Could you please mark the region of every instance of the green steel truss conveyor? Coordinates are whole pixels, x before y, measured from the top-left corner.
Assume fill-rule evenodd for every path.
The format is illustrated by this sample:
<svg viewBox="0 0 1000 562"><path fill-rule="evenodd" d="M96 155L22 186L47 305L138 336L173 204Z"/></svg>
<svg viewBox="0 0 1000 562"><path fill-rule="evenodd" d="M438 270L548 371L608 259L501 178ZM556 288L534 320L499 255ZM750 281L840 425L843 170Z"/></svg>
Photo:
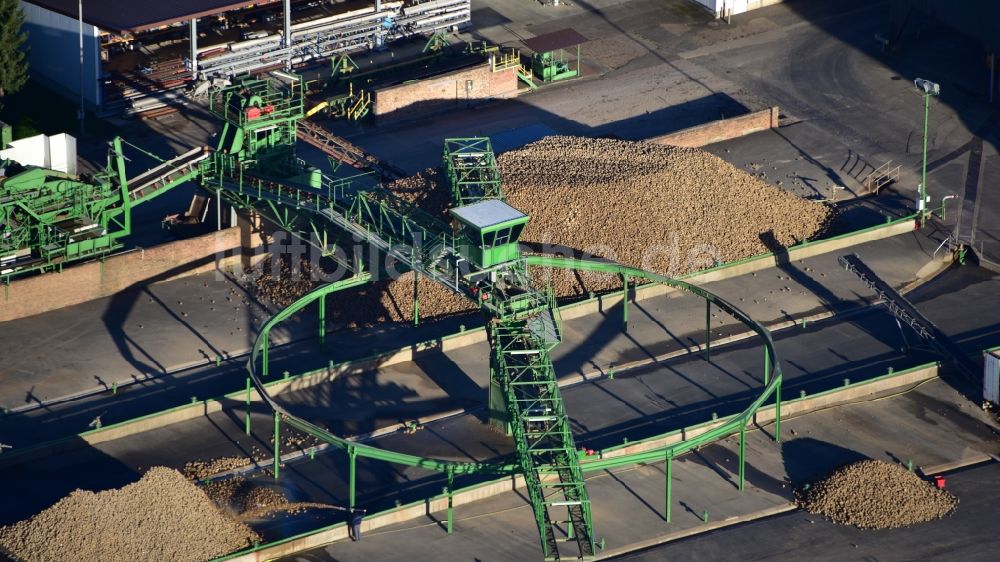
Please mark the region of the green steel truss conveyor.
<svg viewBox="0 0 1000 562"><path fill-rule="evenodd" d="M504 417L515 440L520 471L525 474L545 557L559 560L558 540L574 543L574 558L591 558L594 554L594 538L588 498L574 443L548 351L560 341L552 295L531 289L517 250L517 235L528 218L500 201L500 184L495 159L488 139L466 139L448 144L445 161L454 193L462 203L481 202L461 208L489 224L467 223L456 235L451 226L398 199L378 184L328 178L295 155L296 124L304 115L300 84L285 92L267 80L247 80L212 95L210 108L225 122L220 144L203 167L202 186L239 206L252 207L273 218L308 215L306 221L318 232L320 221L379 250L420 274L479 304L487 319L493 352L494 380L502 391L507 412ZM497 211L508 219L488 222ZM565 531L558 535L557 526L565 524Z"/></svg>

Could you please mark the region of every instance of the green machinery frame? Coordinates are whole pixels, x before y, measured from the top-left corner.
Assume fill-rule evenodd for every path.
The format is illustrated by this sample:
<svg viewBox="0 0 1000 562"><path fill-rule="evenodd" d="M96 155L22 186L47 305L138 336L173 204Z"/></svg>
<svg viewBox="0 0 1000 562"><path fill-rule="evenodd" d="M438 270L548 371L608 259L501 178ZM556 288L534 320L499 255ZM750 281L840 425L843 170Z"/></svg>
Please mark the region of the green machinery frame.
<svg viewBox="0 0 1000 562"><path fill-rule="evenodd" d="M122 247L121 239L132 233L131 208L146 202L199 175L199 163L207 157L202 149L194 149L169 160L164 160L135 146L129 145L160 162L154 167L130 179L126 178L123 144L129 144L117 137L111 143L107 164L102 171L87 179L44 168L20 165L10 160L0 161L6 177L0 178L0 277L7 283L13 277L33 271L59 270L65 263L104 256Z"/></svg>
<svg viewBox="0 0 1000 562"><path fill-rule="evenodd" d="M466 205L487 198L503 198L500 174L490 139L481 136L473 138L451 138L445 139L442 159L445 172L449 185L453 202L456 206Z"/></svg>
<svg viewBox="0 0 1000 562"><path fill-rule="evenodd" d="M516 253L477 258L467 255L467 238L455 235L451 226L402 201L367 178L332 179L295 156L296 123L303 115L301 83L281 92L267 81L245 80L213 95L212 110L227 122L218 147L202 165L202 186L237 206L252 207L288 230L350 235L423 276L477 303L485 317L491 349L490 398L491 423L510 431L518 455L515 463L459 463L399 454L344 440L291 415L266 394L261 377L267 377L270 329L314 301L319 301L320 325L325 326L325 294L367 282L370 278L362 263L344 263L356 276L313 291L268 321L259 333L248 365L249 379L275 413L275 431L282 421L347 450L352 469L357 455L446 472L450 486L455 475L476 472L524 474L545 559L561 559L560 545L570 545L576 558L589 559L596 555L591 508L581 464L549 354L562 338L561 321L551 288L536 289L530 282L529 267L540 265L536 258L519 259ZM630 279L642 278L686 289L704 296L708 293L672 280L615 264L584 262L552 261L541 266L607 270L621 275L627 288ZM457 206L482 194L482 182L456 181L471 177L455 172L450 188ZM526 222L526 216L517 223L489 225L510 231ZM757 326L766 340L767 357L774 357L768 333ZM491 180L493 198L500 198L499 182ZM716 301L721 308L739 313L725 301ZM354 505L354 481L352 477L350 505ZM322 245L328 251L325 235Z"/></svg>
<svg viewBox="0 0 1000 562"><path fill-rule="evenodd" d="M578 77L580 72L580 48L578 44L575 48L575 54L570 50L560 48L553 51L535 53L532 57L532 72L543 82L553 82Z"/></svg>

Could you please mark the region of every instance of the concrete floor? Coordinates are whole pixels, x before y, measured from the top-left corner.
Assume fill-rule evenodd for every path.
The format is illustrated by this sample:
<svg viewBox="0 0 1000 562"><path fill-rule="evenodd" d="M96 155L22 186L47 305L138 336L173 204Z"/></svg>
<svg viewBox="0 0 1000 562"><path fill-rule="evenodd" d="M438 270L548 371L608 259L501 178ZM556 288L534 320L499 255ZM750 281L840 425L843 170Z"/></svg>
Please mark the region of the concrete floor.
<svg viewBox="0 0 1000 562"><path fill-rule="evenodd" d="M792 488L820 477L841 464L866 457L901 463L911 458L917 466L929 466L998 451L997 425L943 382L934 381L901 395L837 407L784 421L782 443L773 442L769 429L751 432L747 440L747 487L742 493L736 488L738 444L730 438L675 460L671 524L664 523L664 472L662 463L588 475L587 482L594 508L594 520L598 536L606 539L606 555L623 550L634 544L667 539L674 534L700 527L707 509L710 521L737 520L790 502ZM438 560L443 551L453 560L490 560L537 559L538 552L537 534L525 499L510 493L456 508L455 534L449 536L432 520L407 522L368 533L360 543L341 542L285 558L298 561L407 560ZM796 514L739 527L657 549L636 558L641 560L708 559L757 559L745 552L729 552L727 539L717 535L731 535L739 542L761 541L755 549L788 555L773 538L760 539L752 528L763 525L772 530L770 537L788 536L782 522L803 516ZM839 527L831 526L808 536L796 528L797 539L837 540ZM921 529L947 525L948 532L960 532L960 527L946 520L922 525ZM705 556L689 559L684 546L694 541ZM958 488L963 512L966 494L977 495L976 488ZM428 519L443 519L440 512Z"/></svg>
<svg viewBox="0 0 1000 562"><path fill-rule="evenodd" d="M190 402L191 397L214 397L243 388L243 351L248 348L267 310L260 305L248 306L225 301L237 287L229 279L207 275L150 286L138 294L103 299L0 325L0 337L38 342L34 347L0 349L0 359L10 367L0 394L0 404L24 414L8 417L0 432L0 442L16 446L79 433L98 416L110 424ZM552 353L559 376L590 375L630 361L650 359L704 340L704 315L700 298L672 296L633 304L629 334L620 333L620 308L565 322L565 341ZM827 311L842 312L865 305L870 293L837 263L837 252L745 276L704 286L730 301L752 317L768 325ZM329 360L340 362L457 332L460 322L472 327L481 323L477 316L430 323L418 329L400 326L357 332L339 332L331 336L326 350L321 350L312 338L316 328L312 313L295 316L274 339L275 343L297 341L274 349L272 371L299 373L325 365ZM485 343L438 358L428 357L374 373L378 386L385 380L403 388L393 396L418 396L428 402L420 412L441 411L481 402L485 377ZM894 286L901 287L916 279L918 271L931 260L936 240L916 234L907 234L862 245L854 249ZM725 314L713 319L714 338L745 330ZM80 392L99 393L55 405L51 401ZM218 370L213 362L215 355L233 356ZM400 373L412 373L424 382L417 384ZM107 390L116 381L121 385L117 396ZM443 388L443 395L424 392L424 388ZM123 385L134 376L144 380L127 387ZM208 310L214 307L228 311L224 315ZM444 376L456 369L465 375Z"/></svg>

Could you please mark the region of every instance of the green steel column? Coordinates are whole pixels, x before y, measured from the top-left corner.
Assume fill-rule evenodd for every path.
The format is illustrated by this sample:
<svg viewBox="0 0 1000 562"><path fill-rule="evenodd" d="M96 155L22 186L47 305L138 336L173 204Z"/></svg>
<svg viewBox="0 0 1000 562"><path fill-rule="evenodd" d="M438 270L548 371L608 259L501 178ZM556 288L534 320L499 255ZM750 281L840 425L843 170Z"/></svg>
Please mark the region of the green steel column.
<svg viewBox="0 0 1000 562"><path fill-rule="evenodd" d="M320 296L318 302L318 320L319 326L318 330L319 340L321 345L325 343L326 325L325 321L326 311L326 294Z"/></svg>
<svg viewBox="0 0 1000 562"><path fill-rule="evenodd" d="M705 361L710 361L711 343L711 301L706 300L706 333L705 356Z"/></svg>
<svg viewBox="0 0 1000 562"><path fill-rule="evenodd" d="M769 384L770 380L770 353L768 348L765 343L764 350L764 383L765 385Z"/></svg>
<svg viewBox="0 0 1000 562"><path fill-rule="evenodd" d="M419 326L419 294L418 290L419 274L416 270L413 270L414 275L413 298L413 320L414 326Z"/></svg>
<svg viewBox="0 0 1000 562"><path fill-rule="evenodd" d="M348 448L349 464L349 509L353 511L355 506L356 490L356 450L353 446Z"/></svg>
<svg viewBox="0 0 1000 562"><path fill-rule="evenodd" d="M668 450L665 455L665 478L666 482L665 501L665 523L671 523L672 503L672 453Z"/></svg>
<svg viewBox="0 0 1000 562"><path fill-rule="evenodd" d="M279 478L280 452L280 419L281 415L276 411L274 414L274 466L273 468L275 481Z"/></svg>
<svg viewBox="0 0 1000 562"><path fill-rule="evenodd" d="M628 326L628 294L629 278L627 275L623 275L623 297L622 295L623 303L623 331L627 332Z"/></svg>
<svg viewBox="0 0 1000 562"><path fill-rule="evenodd" d="M739 490L743 492L745 485L745 425L740 428L739 447Z"/></svg>
<svg viewBox="0 0 1000 562"><path fill-rule="evenodd" d="M448 483L447 488L447 499L448 503L447 512L447 533L452 535L453 529L453 471L448 469L447 476Z"/></svg>
<svg viewBox="0 0 1000 562"><path fill-rule="evenodd" d="M928 140L929 120L929 102L931 94L928 92L924 92L925 110L924 128L923 143L923 151L921 184L919 193L920 201L918 205L918 210L920 218L919 224L922 228L926 214L925 212L926 206L926 183L927 161Z"/></svg>
<svg viewBox="0 0 1000 562"><path fill-rule="evenodd" d="M245 428L246 434L250 436L251 430L251 380L249 375L246 380L246 405Z"/></svg>
<svg viewBox="0 0 1000 562"><path fill-rule="evenodd" d="M780 427L781 421L781 383L776 388L775 421L775 441L780 443L781 439L781 431Z"/></svg>

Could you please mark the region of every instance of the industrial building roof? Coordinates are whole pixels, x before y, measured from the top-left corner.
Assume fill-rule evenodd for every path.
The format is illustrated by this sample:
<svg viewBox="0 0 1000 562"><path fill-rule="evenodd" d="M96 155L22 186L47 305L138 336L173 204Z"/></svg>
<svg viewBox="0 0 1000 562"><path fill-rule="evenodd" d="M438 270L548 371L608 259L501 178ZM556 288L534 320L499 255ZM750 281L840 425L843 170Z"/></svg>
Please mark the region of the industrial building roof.
<svg viewBox="0 0 1000 562"><path fill-rule="evenodd" d="M154 1L132 0L83 0L83 18L85 22L109 32L139 32L162 26L220 13L249 6L269 3L269 0L166 0ZM78 0L26 0L26 2L75 19L78 19Z"/></svg>
<svg viewBox="0 0 1000 562"><path fill-rule="evenodd" d="M464 223L480 230L515 220L529 218L525 214L512 207L500 199L487 199L473 204L451 209L450 213L459 220Z"/></svg>
<svg viewBox="0 0 1000 562"><path fill-rule="evenodd" d="M549 52L573 46L579 45L588 41L587 38L572 28L567 28L526 39L522 41L528 48L537 53Z"/></svg>

